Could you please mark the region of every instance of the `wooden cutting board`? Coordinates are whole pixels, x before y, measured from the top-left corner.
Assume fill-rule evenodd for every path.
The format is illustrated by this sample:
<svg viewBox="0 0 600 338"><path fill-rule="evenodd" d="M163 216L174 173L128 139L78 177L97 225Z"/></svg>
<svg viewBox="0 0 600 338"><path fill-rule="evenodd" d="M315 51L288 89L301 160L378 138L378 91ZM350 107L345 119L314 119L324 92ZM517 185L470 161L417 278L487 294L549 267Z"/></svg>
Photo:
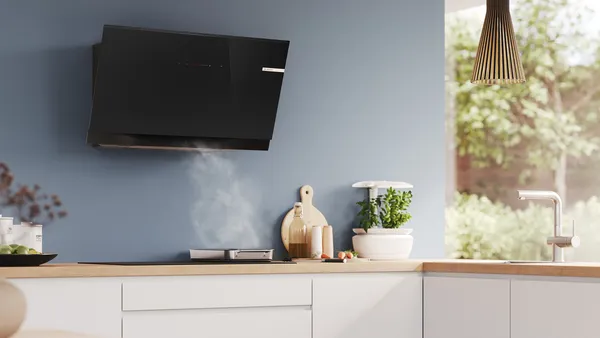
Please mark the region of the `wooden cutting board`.
<svg viewBox="0 0 600 338"><path fill-rule="evenodd" d="M314 189L309 185L303 185L300 190L300 200L303 205L303 218L309 230L312 230L312 226L317 225L321 226L328 225L327 221L324 216L313 204ZM282 240L285 248L289 251L289 244L288 239L289 231L289 227L293 219L294 214L293 207L286 215L282 221L281 234ZM309 244L310 242L310 236L309 238Z"/></svg>

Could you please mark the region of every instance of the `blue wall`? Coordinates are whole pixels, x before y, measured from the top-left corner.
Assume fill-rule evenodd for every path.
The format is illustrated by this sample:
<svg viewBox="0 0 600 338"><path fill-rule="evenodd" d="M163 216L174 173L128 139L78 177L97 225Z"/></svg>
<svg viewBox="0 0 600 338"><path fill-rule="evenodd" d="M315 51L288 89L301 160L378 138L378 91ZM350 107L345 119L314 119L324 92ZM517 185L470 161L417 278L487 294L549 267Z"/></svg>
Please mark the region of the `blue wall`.
<svg viewBox="0 0 600 338"><path fill-rule="evenodd" d="M61 261L172 259L191 247L238 246L254 245L281 249L279 230L281 218L296 200L299 187L306 183L315 187L315 203L334 226L337 248L349 248L356 201L365 197L365 192L349 187L356 181L377 179L404 180L415 184L411 226L415 231L414 257L443 257L444 207L444 16L443 1L353 0L194 0L107 0L103 1L53 0L0 1L0 160L9 164L19 182L27 184L39 183L45 191L60 194L70 216L45 228L45 251L59 252ZM110 24L292 40L273 141L269 152L241 151L206 157L187 153L125 150L96 150L84 144L91 102L91 45L99 41L103 24Z"/></svg>

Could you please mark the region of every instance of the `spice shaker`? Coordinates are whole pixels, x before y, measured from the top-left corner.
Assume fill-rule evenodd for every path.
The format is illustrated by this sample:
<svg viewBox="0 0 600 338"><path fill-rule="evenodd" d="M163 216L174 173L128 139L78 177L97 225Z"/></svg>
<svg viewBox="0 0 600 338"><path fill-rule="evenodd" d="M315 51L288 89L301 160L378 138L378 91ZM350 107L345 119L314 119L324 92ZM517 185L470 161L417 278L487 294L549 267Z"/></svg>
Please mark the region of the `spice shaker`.
<svg viewBox="0 0 600 338"><path fill-rule="evenodd" d="M311 240L311 258L316 259L321 259L321 256L323 252L323 244L322 240L323 228L320 226L313 226L311 231L312 235Z"/></svg>
<svg viewBox="0 0 600 338"><path fill-rule="evenodd" d="M323 236L322 234L323 239L322 243L323 247L323 254L327 255L328 257L333 258L334 253L333 232L333 228L331 225L327 225L323 227Z"/></svg>

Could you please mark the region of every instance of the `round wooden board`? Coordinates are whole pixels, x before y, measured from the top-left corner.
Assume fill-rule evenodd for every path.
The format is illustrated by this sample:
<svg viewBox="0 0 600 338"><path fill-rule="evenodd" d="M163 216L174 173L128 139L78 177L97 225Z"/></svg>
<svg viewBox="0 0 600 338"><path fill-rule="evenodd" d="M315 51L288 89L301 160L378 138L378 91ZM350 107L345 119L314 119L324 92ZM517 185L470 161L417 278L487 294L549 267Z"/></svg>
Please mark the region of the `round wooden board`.
<svg viewBox="0 0 600 338"><path fill-rule="evenodd" d="M324 216L312 203L314 192L313 187L306 185L300 188L300 199L303 205L303 218L309 230L312 230L312 226L318 225L321 226L328 225L327 221ZM289 227L293 219L294 213L292 208L285 216L282 222L281 233L281 237L285 248L289 251L288 233L289 235Z"/></svg>

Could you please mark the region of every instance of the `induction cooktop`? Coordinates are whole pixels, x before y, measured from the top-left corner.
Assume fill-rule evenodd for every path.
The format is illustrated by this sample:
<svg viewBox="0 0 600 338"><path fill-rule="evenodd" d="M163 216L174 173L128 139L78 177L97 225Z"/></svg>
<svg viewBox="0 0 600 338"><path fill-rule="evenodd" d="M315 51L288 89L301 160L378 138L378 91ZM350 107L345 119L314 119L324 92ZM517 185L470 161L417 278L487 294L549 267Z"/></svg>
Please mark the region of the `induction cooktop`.
<svg viewBox="0 0 600 338"><path fill-rule="evenodd" d="M110 265L137 266L160 265L213 265L254 264L296 264L296 262L290 261L278 261L274 260L270 261L260 260L222 260L212 260L190 261L135 261L125 262L121 261L109 262L78 262L78 264L87 264Z"/></svg>

